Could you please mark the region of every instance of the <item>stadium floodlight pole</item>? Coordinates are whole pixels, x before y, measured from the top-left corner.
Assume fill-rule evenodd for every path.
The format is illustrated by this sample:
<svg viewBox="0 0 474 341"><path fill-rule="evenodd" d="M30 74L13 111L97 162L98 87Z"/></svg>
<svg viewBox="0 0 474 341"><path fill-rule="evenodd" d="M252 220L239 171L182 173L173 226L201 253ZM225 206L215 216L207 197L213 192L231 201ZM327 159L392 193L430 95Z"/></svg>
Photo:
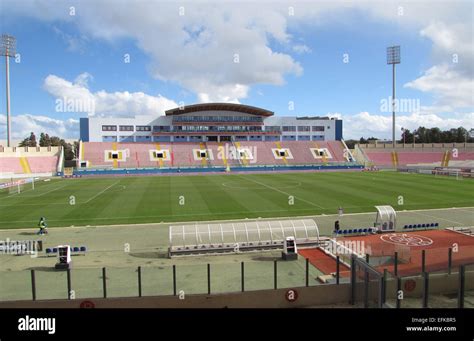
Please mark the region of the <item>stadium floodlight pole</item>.
<svg viewBox="0 0 474 341"><path fill-rule="evenodd" d="M9 58L15 56L16 51L16 40L13 36L6 34L2 34L1 38L0 55L5 56L6 64L6 87L7 123L7 147L11 147L11 127L10 106L10 88L9 65Z"/></svg>
<svg viewBox="0 0 474 341"><path fill-rule="evenodd" d="M387 48L387 64L392 65L392 144L394 149L396 145L395 136L395 110L396 112L395 103L395 65L400 63L400 46L392 46Z"/></svg>

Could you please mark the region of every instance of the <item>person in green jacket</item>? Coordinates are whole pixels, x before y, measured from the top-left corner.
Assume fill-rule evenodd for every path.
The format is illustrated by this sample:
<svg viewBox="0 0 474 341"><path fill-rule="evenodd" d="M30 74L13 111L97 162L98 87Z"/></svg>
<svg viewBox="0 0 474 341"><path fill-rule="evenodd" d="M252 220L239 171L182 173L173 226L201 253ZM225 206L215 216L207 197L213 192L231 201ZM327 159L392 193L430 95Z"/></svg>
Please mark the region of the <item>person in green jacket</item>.
<svg viewBox="0 0 474 341"><path fill-rule="evenodd" d="M41 217L39 222L38 225L39 229L38 233L39 235L46 234L48 233L47 229L47 225L45 217Z"/></svg>

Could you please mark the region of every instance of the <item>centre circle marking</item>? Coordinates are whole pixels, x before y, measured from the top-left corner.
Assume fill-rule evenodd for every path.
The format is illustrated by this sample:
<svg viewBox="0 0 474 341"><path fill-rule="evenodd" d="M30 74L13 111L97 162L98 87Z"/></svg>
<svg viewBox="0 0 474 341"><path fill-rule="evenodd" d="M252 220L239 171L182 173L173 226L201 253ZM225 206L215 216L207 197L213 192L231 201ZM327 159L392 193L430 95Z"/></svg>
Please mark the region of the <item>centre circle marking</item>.
<svg viewBox="0 0 474 341"><path fill-rule="evenodd" d="M428 246L433 244L433 240L429 238L420 235L403 233L393 233L389 234L381 235L380 239L385 242L398 245L413 246L415 247L420 246Z"/></svg>

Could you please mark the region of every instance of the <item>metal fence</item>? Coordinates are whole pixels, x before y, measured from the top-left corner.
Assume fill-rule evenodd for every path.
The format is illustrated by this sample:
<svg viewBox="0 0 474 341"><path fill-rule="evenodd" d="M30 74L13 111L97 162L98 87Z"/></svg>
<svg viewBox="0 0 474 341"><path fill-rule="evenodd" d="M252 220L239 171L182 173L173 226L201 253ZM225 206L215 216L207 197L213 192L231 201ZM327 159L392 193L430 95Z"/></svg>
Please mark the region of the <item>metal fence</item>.
<svg viewBox="0 0 474 341"><path fill-rule="evenodd" d="M154 267L124 267L82 268L57 271L50 269L35 269L23 271L16 271L0 272L0 301L15 300L80 299L86 298L129 297L201 294L211 294L312 286L322 284L316 279L321 273L309 263L309 259L289 262L280 260L256 262L224 263Z"/></svg>
<svg viewBox="0 0 474 341"><path fill-rule="evenodd" d="M351 265L351 305L368 308L372 307L383 308L474 308L474 280L474 263L462 264L457 267L450 267L445 269L430 272L424 271L419 274L404 277L397 275L395 266L395 273L384 269L382 273L369 264L369 260L353 255ZM467 278L471 279L468 286Z"/></svg>

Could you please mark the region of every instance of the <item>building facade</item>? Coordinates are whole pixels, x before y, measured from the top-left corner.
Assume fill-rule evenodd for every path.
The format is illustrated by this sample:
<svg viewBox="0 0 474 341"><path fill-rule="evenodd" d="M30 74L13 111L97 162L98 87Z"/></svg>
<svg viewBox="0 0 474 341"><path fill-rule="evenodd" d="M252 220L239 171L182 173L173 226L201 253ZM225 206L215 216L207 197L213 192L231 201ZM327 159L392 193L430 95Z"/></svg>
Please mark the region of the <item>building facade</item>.
<svg viewBox="0 0 474 341"><path fill-rule="evenodd" d="M191 105L166 111L164 116L160 116L152 120L148 117L122 118L107 118L93 117L80 119L80 139L84 142L193 142L256 141L329 141L342 139L342 120L325 117L294 117L274 116L273 112L263 109L246 105L227 103L209 103Z"/></svg>

